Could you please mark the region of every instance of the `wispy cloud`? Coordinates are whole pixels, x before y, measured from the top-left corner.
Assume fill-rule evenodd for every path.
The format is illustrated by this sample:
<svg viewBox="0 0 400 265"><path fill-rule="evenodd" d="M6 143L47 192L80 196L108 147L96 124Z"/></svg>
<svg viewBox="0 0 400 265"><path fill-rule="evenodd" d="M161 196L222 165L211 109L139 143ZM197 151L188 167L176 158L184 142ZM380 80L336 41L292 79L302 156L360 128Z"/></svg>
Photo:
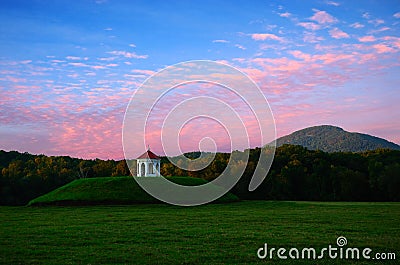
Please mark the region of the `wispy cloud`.
<svg viewBox="0 0 400 265"><path fill-rule="evenodd" d="M375 26L380 26L378 25L383 24L386 22L382 19L375 19L371 20L368 20L368 23L373 24Z"/></svg>
<svg viewBox="0 0 400 265"><path fill-rule="evenodd" d="M313 31L317 30L321 28L321 26L315 23L311 22L301 22L296 25L298 25L303 27L309 30L313 30Z"/></svg>
<svg viewBox="0 0 400 265"><path fill-rule="evenodd" d="M361 42L372 42L376 41L375 37L371 35L367 36L364 36L357 39Z"/></svg>
<svg viewBox="0 0 400 265"><path fill-rule="evenodd" d="M389 36L386 36L382 37L382 39L383 40L387 43L388 43L393 47L398 48L396 49L400 50L400 37Z"/></svg>
<svg viewBox="0 0 400 265"><path fill-rule="evenodd" d="M315 9L312 10L315 12L313 16L309 18L311 19L309 20L313 20L319 23L320 24L324 24L335 23L339 21L334 17L325 11L322 11Z"/></svg>
<svg viewBox="0 0 400 265"><path fill-rule="evenodd" d="M335 6L340 6L340 3L332 1L326 1L327 6L328 5Z"/></svg>
<svg viewBox="0 0 400 265"><path fill-rule="evenodd" d="M81 60L81 57L75 56L66 56L65 58L68 60Z"/></svg>
<svg viewBox="0 0 400 265"><path fill-rule="evenodd" d="M147 75L152 75L156 73L155 71L151 70L137 69L135 69L130 72L135 73L137 73Z"/></svg>
<svg viewBox="0 0 400 265"><path fill-rule="evenodd" d="M280 42L284 42L284 40L283 38L278 36L274 34L266 33L253 33L255 34L251 34L251 38L257 41L272 40L278 41Z"/></svg>
<svg viewBox="0 0 400 265"><path fill-rule="evenodd" d="M90 66L86 64L81 62L72 62L68 63L69 65L79 67L88 67Z"/></svg>
<svg viewBox="0 0 400 265"><path fill-rule="evenodd" d="M313 32L304 32L303 41L306 43L317 43L324 40L324 37L320 36L318 36Z"/></svg>
<svg viewBox="0 0 400 265"><path fill-rule="evenodd" d="M336 39L346 38L350 38L350 36L345 32L337 28L335 28L331 30L330 29L329 33L331 36L332 37Z"/></svg>
<svg viewBox="0 0 400 265"><path fill-rule="evenodd" d="M358 22L356 22L352 24L351 23L350 27L355 28L357 29L365 27L364 26L364 25Z"/></svg>
<svg viewBox="0 0 400 265"><path fill-rule="evenodd" d="M139 55L134 52L129 52L120 50L116 50L114 51L106 52L109 54L118 56L122 56L126 58L143 59L147 59L148 57L148 55Z"/></svg>
<svg viewBox="0 0 400 265"><path fill-rule="evenodd" d="M111 56L113 57L104 57L98 58L98 60L103 61L112 61L116 59L118 57L114 56Z"/></svg>
<svg viewBox="0 0 400 265"><path fill-rule="evenodd" d="M382 27L378 29L375 29L368 31L368 34L373 34L382 32L390 30L390 28L388 27Z"/></svg>
<svg viewBox="0 0 400 265"><path fill-rule="evenodd" d="M370 19L371 15L367 12L364 12L362 15L363 18L366 19Z"/></svg>
<svg viewBox="0 0 400 265"><path fill-rule="evenodd" d="M294 51L289 51L289 53L293 55L296 58L301 59L305 61L310 61L311 57L312 58L310 54L303 53L302 51L298 50L292 50Z"/></svg>
<svg viewBox="0 0 400 265"><path fill-rule="evenodd" d="M229 41L227 40L221 39L217 39L212 41L214 43L229 43Z"/></svg>
<svg viewBox="0 0 400 265"><path fill-rule="evenodd" d="M280 13L279 16L287 18L291 16L292 14L288 12L283 12L285 13Z"/></svg>
<svg viewBox="0 0 400 265"><path fill-rule="evenodd" d="M398 12L394 14L393 17L398 18L400 18L400 12Z"/></svg>
<svg viewBox="0 0 400 265"><path fill-rule="evenodd" d="M395 49L384 44L376 44L371 47L375 48L378 53L388 53L395 52Z"/></svg>
<svg viewBox="0 0 400 265"><path fill-rule="evenodd" d="M239 44L235 44L235 48L236 47L242 50L246 50L247 49L243 46Z"/></svg>

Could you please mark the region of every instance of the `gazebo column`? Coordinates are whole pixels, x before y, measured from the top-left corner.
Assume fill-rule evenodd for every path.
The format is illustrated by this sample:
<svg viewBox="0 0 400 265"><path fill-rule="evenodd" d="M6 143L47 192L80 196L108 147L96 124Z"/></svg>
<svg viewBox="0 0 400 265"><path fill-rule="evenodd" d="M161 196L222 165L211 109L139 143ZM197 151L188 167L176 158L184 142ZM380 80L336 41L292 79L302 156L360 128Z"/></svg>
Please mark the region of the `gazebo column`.
<svg viewBox="0 0 400 265"><path fill-rule="evenodd" d="M144 177L154 177L161 176L160 172L161 168L161 165L160 158L149 150L147 152L137 158L137 176Z"/></svg>

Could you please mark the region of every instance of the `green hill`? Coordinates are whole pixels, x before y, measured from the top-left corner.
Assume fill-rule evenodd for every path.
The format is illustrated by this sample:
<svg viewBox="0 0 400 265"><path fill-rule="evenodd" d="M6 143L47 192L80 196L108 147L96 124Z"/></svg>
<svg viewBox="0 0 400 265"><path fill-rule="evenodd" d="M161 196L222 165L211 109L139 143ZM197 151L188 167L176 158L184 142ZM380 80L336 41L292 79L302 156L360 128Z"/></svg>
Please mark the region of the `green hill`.
<svg viewBox="0 0 400 265"><path fill-rule="evenodd" d="M400 150L400 146L387 140L366 134L348 132L339 127L327 125L310 127L294 132L291 134L277 139L277 147L281 146L285 144L300 145L312 150L321 150L327 152L360 152L382 148Z"/></svg>
<svg viewBox="0 0 400 265"><path fill-rule="evenodd" d="M88 205L111 204L123 204L146 203L161 203L159 201L148 194L142 189L132 177L107 177L103 178L89 178L79 179L71 182L44 195L30 201L28 205L30 206L49 205ZM204 184L206 181L202 179L185 177L168 177L169 180L175 183L188 186L195 186ZM227 193L215 202L233 202L239 199L231 193ZM148 181L155 181L155 178L148 178Z"/></svg>

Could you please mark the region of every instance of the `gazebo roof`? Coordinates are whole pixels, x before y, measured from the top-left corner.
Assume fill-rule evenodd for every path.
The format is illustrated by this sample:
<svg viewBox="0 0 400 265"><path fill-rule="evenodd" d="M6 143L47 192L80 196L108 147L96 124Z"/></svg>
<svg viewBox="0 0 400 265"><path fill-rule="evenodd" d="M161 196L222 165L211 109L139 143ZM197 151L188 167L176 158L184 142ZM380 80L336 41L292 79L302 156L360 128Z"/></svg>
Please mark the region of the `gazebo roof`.
<svg viewBox="0 0 400 265"><path fill-rule="evenodd" d="M149 150L147 150L147 151L137 158L138 159L155 159L160 160L160 158L155 154Z"/></svg>

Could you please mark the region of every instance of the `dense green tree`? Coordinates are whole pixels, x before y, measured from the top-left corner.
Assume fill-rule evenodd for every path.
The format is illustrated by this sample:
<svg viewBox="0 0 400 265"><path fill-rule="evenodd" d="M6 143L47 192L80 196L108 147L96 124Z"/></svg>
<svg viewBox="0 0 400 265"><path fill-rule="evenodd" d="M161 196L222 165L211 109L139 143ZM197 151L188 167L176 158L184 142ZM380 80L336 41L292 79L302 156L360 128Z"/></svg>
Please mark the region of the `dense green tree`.
<svg viewBox="0 0 400 265"><path fill-rule="evenodd" d="M400 164L398 163L394 163L386 166L385 167L382 173L382 175L380 179L380 189L386 193L386 199L392 201L400 201Z"/></svg>
<svg viewBox="0 0 400 265"><path fill-rule="evenodd" d="M112 174L112 176L126 176L131 175L129 171L129 169L125 160L121 160L115 165L114 170Z"/></svg>

